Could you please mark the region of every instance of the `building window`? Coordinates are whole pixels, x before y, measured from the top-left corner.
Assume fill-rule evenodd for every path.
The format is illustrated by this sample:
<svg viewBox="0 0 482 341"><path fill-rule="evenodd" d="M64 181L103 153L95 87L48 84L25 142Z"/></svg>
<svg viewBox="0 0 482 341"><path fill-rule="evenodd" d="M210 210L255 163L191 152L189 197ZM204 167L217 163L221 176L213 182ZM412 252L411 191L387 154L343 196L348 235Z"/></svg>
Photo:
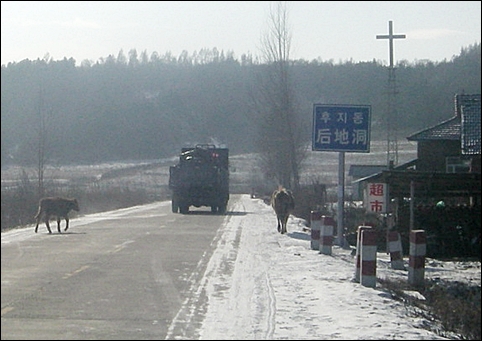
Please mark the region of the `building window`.
<svg viewBox="0 0 482 341"><path fill-rule="evenodd" d="M470 158L463 157L459 156L452 156L450 157L446 157L446 172L449 173L466 173L470 172L470 166L471 162Z"/></svg>

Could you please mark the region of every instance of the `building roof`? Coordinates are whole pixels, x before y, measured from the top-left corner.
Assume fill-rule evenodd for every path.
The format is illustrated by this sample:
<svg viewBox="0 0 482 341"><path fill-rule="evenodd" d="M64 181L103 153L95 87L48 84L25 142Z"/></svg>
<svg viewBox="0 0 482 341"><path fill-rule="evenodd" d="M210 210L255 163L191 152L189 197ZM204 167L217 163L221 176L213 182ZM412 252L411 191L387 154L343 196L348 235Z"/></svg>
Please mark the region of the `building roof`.
<svg viewBox="0 0 482 341"><path fill-rule="evenodd" d="M481 107L480 103L481 99L481 94L470 95L463 94L455 96L455 116L434 126L424 129L406 138L410 141L439 140L460 140L462 154L480 154L481 138Z"/></svg>
<svg viewBox="0 0 482 341"><path fill-rule="evenodd" d="M414 134L406 138L410 141L436 140L461 140L461 121L460 117L456 116L452 118L436 125L425 129Z"/></svg>
<svg viewBox="0 0 482 341"><path fill-rule="evenodd" d="M348 175L353 177L357 179L381 172L382 170L386 170L388 168L387 165L351 165L349 170L349 174Z"/></svg>
<svg viewBox="0 0 482 341"><path fill-rule="evenodd" d="M391 197L410 197L412 184L415 186L415 197L452 197L481 196L481 180L480 173L451 173L429 172L385 170L379 173L354 181L360 183L388 183Z"/></svg>

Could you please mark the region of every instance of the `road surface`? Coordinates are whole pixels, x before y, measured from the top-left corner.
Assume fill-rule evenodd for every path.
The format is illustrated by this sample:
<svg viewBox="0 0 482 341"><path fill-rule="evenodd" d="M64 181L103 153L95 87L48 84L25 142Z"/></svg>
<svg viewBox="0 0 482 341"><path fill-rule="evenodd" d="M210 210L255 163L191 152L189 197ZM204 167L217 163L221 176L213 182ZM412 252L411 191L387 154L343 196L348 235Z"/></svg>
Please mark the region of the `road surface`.
<svg viewBox="0 0 482 341"><path fill-rule="evenodd" d="M212 215L209 207L191 208L189 215L171 213L171 203L167 201L72 219L68 231L58 235L55 221L50 235L43 223L36 234L33 226L2 233L1 258L1 339L116 339L142 340L153 339L198 338L196 332L202 321L207 298L201 293L194 294L215 246L220 230L232 216L246 213L232 211L233 203L240 197L232 194L226 215ZM181 308L186 301L195 308L188 312Z"/></svg>

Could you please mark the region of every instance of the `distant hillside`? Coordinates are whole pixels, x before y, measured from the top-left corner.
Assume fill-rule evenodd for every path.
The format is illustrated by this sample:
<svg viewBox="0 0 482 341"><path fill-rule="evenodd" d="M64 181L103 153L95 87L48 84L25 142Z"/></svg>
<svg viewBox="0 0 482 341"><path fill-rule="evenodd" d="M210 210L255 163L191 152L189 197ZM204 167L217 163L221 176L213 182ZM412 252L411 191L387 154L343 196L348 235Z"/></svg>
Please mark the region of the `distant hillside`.
<svg viewBox="0 0 482 341"><path fill-rule="evenodd" d="M22 61L1 66L1 157L2 167L9 164L36 165L38 158L39 132L43 132L47 162L54 165L77 163L91 164L111 161L156 159L175 155L181 147L198 143L213 143L226 145L234 153L257 152L259 121L254 109L257 94L253 93L258 77L265 72L266 66L245 55L239 60L224 56L216 50L201 60L198 56L185 56L181 58L154 55L140 60L132 60L138 53L129 53L129 57L107 58L100 63L75 67L75 59ZM460 54L451 60L438 63L423 61L411 64L401 61L396 69L398 126L399 140L415 132L454 116L453 98L456 93L481 93L481 46L477 44L462 49ZM374 139L385 138L386 89L389 70L378 62L335 64L331 62L297 60L292 62L291 75L299 105L299 118L307 144L311 139L313 103L342 104L367 104L372 106L372 134Z"/></svg>

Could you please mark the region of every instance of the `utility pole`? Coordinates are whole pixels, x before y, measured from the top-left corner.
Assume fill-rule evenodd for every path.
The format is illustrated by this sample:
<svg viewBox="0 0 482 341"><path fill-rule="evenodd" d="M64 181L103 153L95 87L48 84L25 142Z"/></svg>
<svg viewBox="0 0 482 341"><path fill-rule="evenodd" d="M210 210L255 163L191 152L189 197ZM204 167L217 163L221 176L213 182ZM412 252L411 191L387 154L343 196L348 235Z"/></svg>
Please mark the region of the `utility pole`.
<svg viewBox="0 0 482 341"><path fill-rule="evenodd" d="M389 57L390 61L389 68L389 73L387 89L387 114L385 115L386 121L387 145L387 166L390 168L398 163L398 141L397 137L398 133L398 125L396 100L396 96L398 93L396 82L393 58L393 39L403 39L407 36L403 34L393 34L393 28L392 21L389 21L389 35L377 35L376 39L389 39Z"/></svg>

